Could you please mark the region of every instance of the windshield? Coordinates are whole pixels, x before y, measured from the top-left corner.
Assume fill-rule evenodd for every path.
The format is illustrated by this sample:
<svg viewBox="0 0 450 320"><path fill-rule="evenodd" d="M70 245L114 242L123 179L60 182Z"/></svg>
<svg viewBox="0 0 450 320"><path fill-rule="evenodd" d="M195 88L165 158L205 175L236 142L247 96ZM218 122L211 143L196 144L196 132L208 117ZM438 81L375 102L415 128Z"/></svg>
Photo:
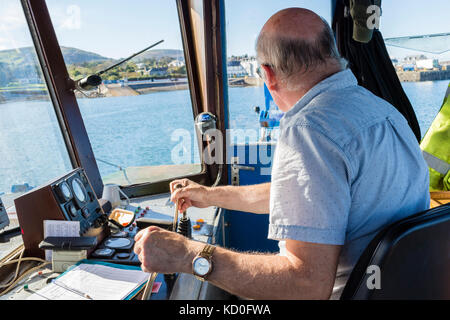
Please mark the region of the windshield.
<svg viewBox="0 0 450 320"><path fill-rule="evenodd" d="M402 85L415 111L423 138L440 109L450 80L450 27L448 21L449 2L445 0L437 0L430 2L415 0L408 1L406 6L405 1L383 1L382 6L382 14L380 22L380 30L385 40L387 49Z"/></svg>
<svg viewBox="0 0 450 320"><path fill-rule="evenodd" d="M101 73L100 86L75 91L77 100L103 182L118 184L122 186L150 183L199 173L202 169L194 129L194 119L190 88L188 83L186 65L176 1L138 0L129 5L117 0L108 1L107 10L103 1L79 1L72 3L62 1L48 0L47 4L69 74L76 81L109 69ZM115 67L110 68L151 45L155 46Z"/></svg>

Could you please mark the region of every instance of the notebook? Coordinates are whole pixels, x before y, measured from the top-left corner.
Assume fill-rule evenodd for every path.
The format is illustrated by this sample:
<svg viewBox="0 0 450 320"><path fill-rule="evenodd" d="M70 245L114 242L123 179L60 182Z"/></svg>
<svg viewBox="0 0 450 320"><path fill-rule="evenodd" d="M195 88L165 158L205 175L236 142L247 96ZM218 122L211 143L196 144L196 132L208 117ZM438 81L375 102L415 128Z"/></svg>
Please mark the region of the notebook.
<svg viewBox="0 0 450 320"><path fill-rule="evenodd" d="M86 260L82 260L55 279L54 281L38 291L29 296L27 300L128 300L135 296L142 288L148 279L149 275L136 266L121 265L97 261Z"/></svg>

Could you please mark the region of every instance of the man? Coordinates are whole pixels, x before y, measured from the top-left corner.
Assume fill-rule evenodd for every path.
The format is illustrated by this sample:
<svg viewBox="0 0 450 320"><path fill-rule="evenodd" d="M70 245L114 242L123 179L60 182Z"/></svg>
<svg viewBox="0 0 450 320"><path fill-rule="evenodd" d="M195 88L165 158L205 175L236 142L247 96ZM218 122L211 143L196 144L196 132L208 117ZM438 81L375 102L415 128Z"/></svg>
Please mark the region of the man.
<svg viewBox="0 0 450 320"><path fill-rule="evenodd" d="M205 277L211 283L241 297L256 299L319 299L338 298L351 271L365 247L381 228L397 220L429 208L428 171L416 140L405 119L393 106L359 86L351 71L346 69L337 51L332 32L327 23L313 12L298 7L279 11L266 22L257 40L257 55L262 67L266 84L278 106L285 114L281 121L279 138L273 162L271 183L253 186L208 188L186 180L171 182L172 201L181 201L181 212L191 206L201 207L216 206L234 210L258 213L270 213L269 238L280 240L280 254L238 253L218 247L212 252L212 272ZM193 273L192 263L195 256L203 250L205 244L188 240L177 234L152 227L137 234L135 249L144 270L166 273L180 272ZM174 183L182 183L185 188L173 190Z"/></svg>

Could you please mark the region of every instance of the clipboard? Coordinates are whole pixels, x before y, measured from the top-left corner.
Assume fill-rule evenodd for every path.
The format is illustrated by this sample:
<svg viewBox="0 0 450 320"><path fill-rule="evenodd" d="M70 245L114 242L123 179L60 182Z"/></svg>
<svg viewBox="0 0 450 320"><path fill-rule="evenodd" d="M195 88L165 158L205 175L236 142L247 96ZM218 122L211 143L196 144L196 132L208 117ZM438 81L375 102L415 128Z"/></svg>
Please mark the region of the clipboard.
<svg viewBox="0 0 450 320"><path fill-rule="evenodd" d="M99 261L87 260L81 260L59 276L53 282L36 292L27 299L32 300L130 300L138 294L143 288L148 278L148 273L143 272L139 266L122 265ZM109 289L113 292L108 298L107 293Z"/></svg>

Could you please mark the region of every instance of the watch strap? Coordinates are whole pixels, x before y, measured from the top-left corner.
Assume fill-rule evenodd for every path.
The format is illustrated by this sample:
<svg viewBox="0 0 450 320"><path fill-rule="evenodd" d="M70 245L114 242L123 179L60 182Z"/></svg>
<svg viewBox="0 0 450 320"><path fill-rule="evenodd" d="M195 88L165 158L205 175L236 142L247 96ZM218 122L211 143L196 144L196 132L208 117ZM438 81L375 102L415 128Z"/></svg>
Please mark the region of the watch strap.
<svg viewBox="0 0 450 320"><path fill-rule="evenodd" d="M208 259L209 261L212 257L213 253L215 249L215 246L208 244L206 244L202 251L200 255Z"/></svg>

